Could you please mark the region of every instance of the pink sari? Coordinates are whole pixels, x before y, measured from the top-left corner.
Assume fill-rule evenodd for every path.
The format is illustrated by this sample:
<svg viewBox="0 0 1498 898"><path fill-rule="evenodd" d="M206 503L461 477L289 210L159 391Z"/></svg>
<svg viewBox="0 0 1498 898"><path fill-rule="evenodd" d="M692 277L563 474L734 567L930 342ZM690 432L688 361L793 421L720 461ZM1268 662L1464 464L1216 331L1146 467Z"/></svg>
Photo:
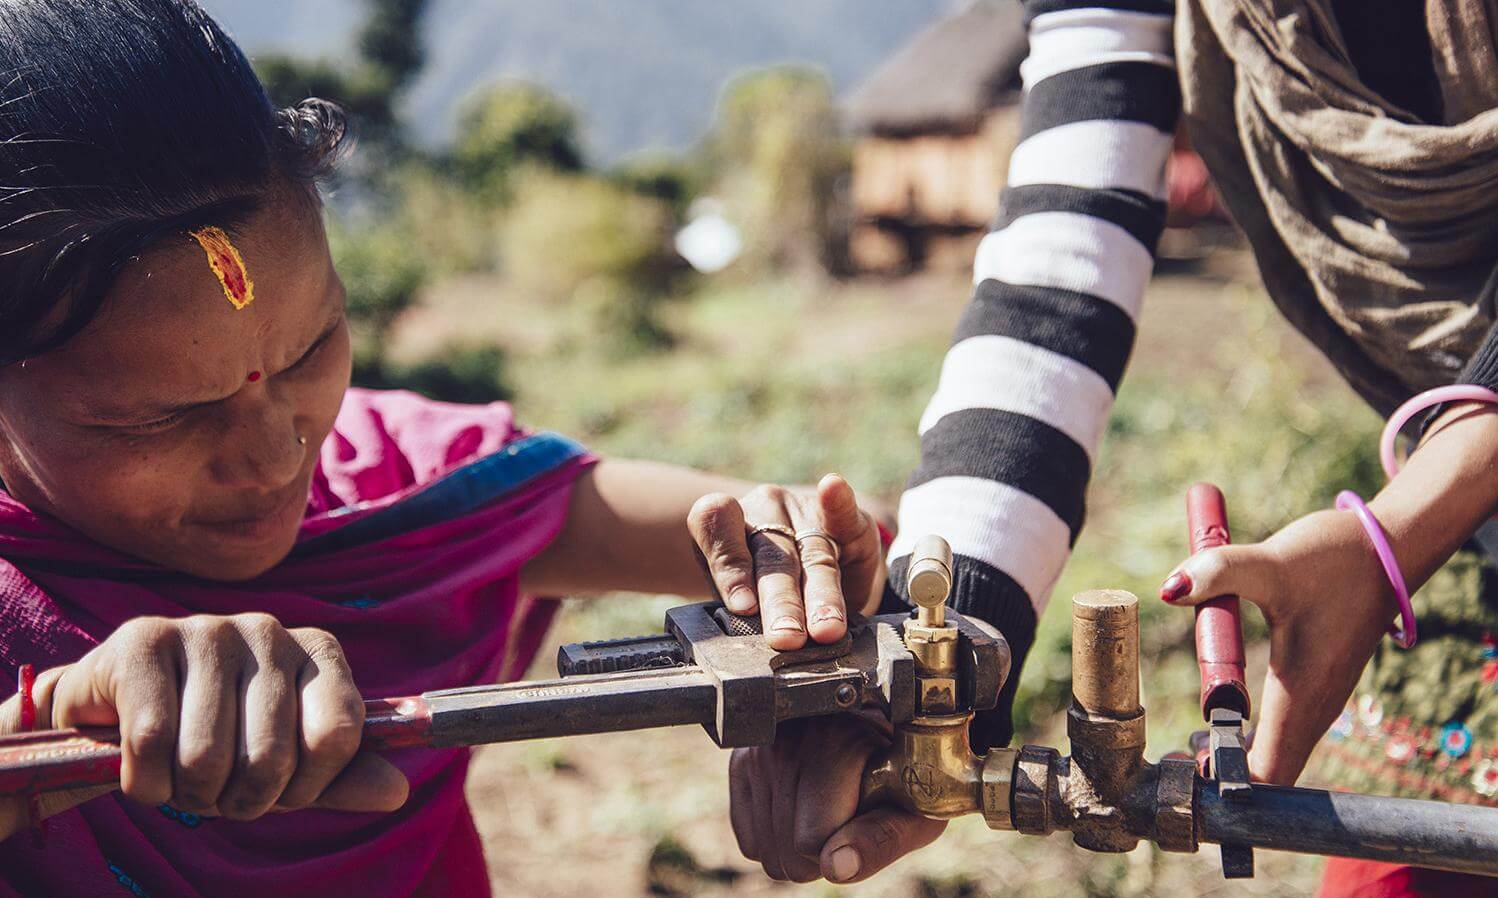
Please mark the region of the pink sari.
<svg viewBox="0 0 1498 898"><path fill-rule="evenodd" d="M572 484L593 459L579 446L554 434L528 434L516 427L508 405L469 407L432 402L410 394L351 390L321 456L298 546L286 561L253 583L226 585L192 579L113 552L0 494L0 671L12 683L19 664L34 663L41 669L74 661L128 619L144 615L272 613L287 627L322 627L340 639L364 696L373 698L512 679L524 672L545 630L555 603L520 595L517 575L562 529ZM24 835L0 843L0 895L276 896L489 895L488 879L476 831L463 796L467 750L406 750L389 755L412 782L407 806L390 815L304 811L243 823L134 804L114 792L49 820L43 848Z"/></svg>

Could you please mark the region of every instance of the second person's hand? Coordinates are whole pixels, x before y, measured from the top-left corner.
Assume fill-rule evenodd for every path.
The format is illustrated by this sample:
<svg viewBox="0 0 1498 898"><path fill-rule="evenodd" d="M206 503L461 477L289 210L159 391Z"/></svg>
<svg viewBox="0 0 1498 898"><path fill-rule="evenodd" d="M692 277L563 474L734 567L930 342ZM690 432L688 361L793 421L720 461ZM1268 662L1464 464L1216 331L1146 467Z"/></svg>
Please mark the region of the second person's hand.
<svg viewBox="0 0 1498 898"><path fill-rule="evenodd" d="M1290 524L1264 542L1205 549L1184 562L1163 583L1160 597L1171 604L1194 605L1219 596L1235 595L1260 607L1270 629L1270 654L1249 766L1256 780L1288 785L1295 782L1317 742L1345 705L1367 661L1397 610L1391 591L1358 521L1348 512L1320 511Z"/></svg>
<svg viewBox="0 0 1498 898"><path fill-rule="evenodd" d="M802 648L808 637L821 644L836 641L846 633L848 612L865 613L872 611L883 588L885 573L882 547L875 518L860 507L853 488L840 476L829 473L812 492L771 485L758 487L740 498L719 492L702 497L691 510L688 524L717 593L734 614L760 614L767 642L778 650Z"/></svg>

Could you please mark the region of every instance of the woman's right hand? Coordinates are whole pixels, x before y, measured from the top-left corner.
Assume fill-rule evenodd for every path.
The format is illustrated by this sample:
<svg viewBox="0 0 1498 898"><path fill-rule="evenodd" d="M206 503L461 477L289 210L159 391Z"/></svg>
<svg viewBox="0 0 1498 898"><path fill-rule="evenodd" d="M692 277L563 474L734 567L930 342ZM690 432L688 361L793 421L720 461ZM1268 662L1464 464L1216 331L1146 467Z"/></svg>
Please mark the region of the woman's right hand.
<svg viewBox="0 0 1498 898"><path fill-rule="evenodd" d="M38 729L90 726L119 727L122 748L121 789L131 799L153 806L165 803L191 813L249 821L266 813L312 807L347 811L386 812L399 808L407 799L408 785L403 774L380 756L359 752L364 716L363 704L340 646L332 636L318 629L287 629L268 614L174 618L145 617L131 620L73 665L40 674L37 687ZM0 839L28 825L28 812L23 798L0 799ZM111 789L103 788L43 797L42 814L49 816ZM0 716L0 732L18 730L18 701L11 699Z"/></svg>

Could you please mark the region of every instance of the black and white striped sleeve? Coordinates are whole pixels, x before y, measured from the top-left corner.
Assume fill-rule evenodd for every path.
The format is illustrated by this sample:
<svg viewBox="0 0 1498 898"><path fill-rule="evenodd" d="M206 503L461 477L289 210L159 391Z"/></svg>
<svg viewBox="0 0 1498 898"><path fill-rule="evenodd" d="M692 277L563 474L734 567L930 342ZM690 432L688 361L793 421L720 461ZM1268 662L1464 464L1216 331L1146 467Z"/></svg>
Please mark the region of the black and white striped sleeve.
<svg viewBox="0 0 1498 898"><path fill-rule="evenodd" d="M1015 650L1016 664L999 711L975 725L975 742L1000 745L1010 737L1009 709L1020 664L1033 639L1035 625L1084 522L1086 484L1132 347L1141 303L1165 217L1165 169L1180 106L1171 41L1172 17L1170 0L1028 1L1030 54L1021 71L1025 89L1021 135L1012 157L998 221L977 250L972 297L944 363L938 387L919 425L921 458L900 503L898 536L891 550L889 606L904 600L904 579L914 541L929 532L945 536L957 555L953 607L998 626Z"/></svg>

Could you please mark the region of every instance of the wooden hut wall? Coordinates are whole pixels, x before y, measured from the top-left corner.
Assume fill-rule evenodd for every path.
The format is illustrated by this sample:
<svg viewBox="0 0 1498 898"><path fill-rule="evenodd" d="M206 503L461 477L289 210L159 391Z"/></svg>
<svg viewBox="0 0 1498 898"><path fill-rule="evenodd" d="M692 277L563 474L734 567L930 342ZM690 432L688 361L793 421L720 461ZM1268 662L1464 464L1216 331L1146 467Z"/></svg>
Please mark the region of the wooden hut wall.
<svg viewBox="0 0 1498 898"><path fill-rule="evenodd" d="M894 220L913 227L983 228L993 217L1018 128L1017 107L1006 106L993 110L977 133L955 134L933 133L900 138L867 136L854 147L852 197L858 216L864 220Z"/></svg>

